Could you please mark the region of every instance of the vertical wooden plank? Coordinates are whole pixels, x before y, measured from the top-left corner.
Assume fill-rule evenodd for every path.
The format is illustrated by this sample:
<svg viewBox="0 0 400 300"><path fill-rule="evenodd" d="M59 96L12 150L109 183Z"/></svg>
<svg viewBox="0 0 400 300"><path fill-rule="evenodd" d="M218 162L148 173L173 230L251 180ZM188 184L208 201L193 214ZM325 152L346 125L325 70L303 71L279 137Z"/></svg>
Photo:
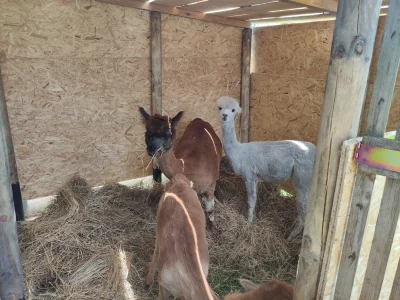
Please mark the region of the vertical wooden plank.
<svg viewBox="0 0 400 300"><path fill-rule="evenodd" d="M400 60L400 0L391 0L385 24L377 67L377 71L368 116L368 120L365 133L366 136L371 136L382 137L385 133L394 91Z"/></svg>
<svg viewBox="0 0 400 300"><path fill-rule="evenodd" d="M400 300L400 259L399 261L396 272L392 288L390 298L389 300Z"/></svg>
<svg viewBox="0 0 400 300"><path fill-rule="evenodd" d="M162 50L161 27L161 12L150 11L151 41L151 89L152 87L151 108L152 114L159 113L157 114L162 114ZM158 167L154 161L153 163L153 180L157 182L161 182L162 174L161 170Z"/></svg>
<svg viewBox="0 0 400 300"><path fill-rule="evenodd" d="M2 102L2 109L0 112L0 114L3 120L6 133L7 144L8 148L8 153L10 172L10 180L13 194L14 206L16 214L16 220L20 221L24 220L24 213L22 197L19 180L17 168L16 160L10 126L5 97L4 88L3 86L1 68L0 71L0 102Z"/></svg>
<svg viewBox="0 0 400 300"><path fill-rule="evenodd" d="M151 76L152 98L151 109L153 114L157 113L162 114L162 55L161 32L161 13L152 11L150 14L151 38Z"/></svg>
<svg viewBox="0 0 400 300"><path fill-rule="evenodd" d="M368 76L373 50L379 15L381 0L339 0L329 68L318 139L316 155L307 213L295 289L295 299L301 300L316 299L322 263L321 255L324 251L332 207L339 164L340 148L344 141L357 136L359 127L362 108L364 102Z"/></svg>
<svg viewBox="0 0 400 300"><path fill-rule="evenodd" d="M24 299L24 291L22 273L22 269L20 261L20 253L18 243L18 239L14 206L13 201L13 195L11 185L9 159L8 155L10 147L8 143L11 139L7 136L10 135L3 112L6 111L4 99L0 99L0 110L2 118L0 120L0 299Z"/></svg>
<svg viewBox="0 0 400 300"><path fill-rule="evenodd" d="M250 94L251 88L250 90L251 78L250 71L251 51L251 47L252 29L248 28L244 28L242 32L242 43L241 66L241 107L242 109L240 121L240 140L245 143L249 142L249 126Z"/></svg>
<svg viewBox="0 0 400 300"><path fill-rule="evenodd" d="M379 213L375 229L373 241L372 243L362 289L361 294L361 299L370 300L374 299L378 300L380 293L386 270L400 213L400 181L395 179L387 178L386 181ZM400 141L400 123L395 137L395 139ZM400 4L400 0L396 2Z"/></svg>
<svg viewBox="0 0 400 300"><path fill-rule="evenodd" d="M377 73L374 85L372 102L371 103L367 123L367 136L383 137L386 127L398 70L400 57L400 40L399 33L400 26L399 11L399 0L393 0L390 7L386 21L384 31L377 67ZM375 174L367 174L359 170L356 179L347 228L344 244L342 252L335 292L335 299L349 299L354 281L357 266L362 243L363 234L369 209L369 204L375 180ZM377 299L382 284L379 280L383 280L384 270L380 269L373 270L369 269L369 276L373 276L370 272L377 272L377 281L363 292L364 294L369 291L368 299ZM385 235L379 238L390 240L390 232L385 232ZM385 261L386 250L382 250L381 262ZM390 205L390 201L384 204L383 209L389 209ZM386 190L385 197L391 197L390 192ZM391 179L387 179L387 186L393 183ZM372 252L373 258L378 254ZM374 264L375 257L370 263ZM387 223L386 226L385 231L389 228ZM379 285L379 291L376 290ZM375 245L380 247L383 245ZM394 184L393 188L396 189Z"/></svg>

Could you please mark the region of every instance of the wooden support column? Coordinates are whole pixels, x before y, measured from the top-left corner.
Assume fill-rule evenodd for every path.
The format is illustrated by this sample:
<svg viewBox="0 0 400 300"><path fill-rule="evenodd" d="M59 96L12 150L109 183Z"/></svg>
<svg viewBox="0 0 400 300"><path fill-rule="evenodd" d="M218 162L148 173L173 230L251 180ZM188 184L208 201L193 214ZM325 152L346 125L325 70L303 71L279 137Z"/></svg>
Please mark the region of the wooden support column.
<svg viewBox="0 0 400 300"><path fill-rule="evenodd" d="M400 213L400 181L390 178L386 178L385 185L380 208L370 252L362 289L360 299L378 300L386 271L388 265L389 257L395 234ZM399 125L395 139L400 141L400 125Z"/></svg>
<svg viewBox="0 0 400 300"><path fill-rule="evenodd" d="M242 109L240 121L240 141L245 143L249 142L249 134L250 102L251 80L250 70L251 54L251 47L252 29L248 28L244 28L242 32L242 43L241 66L241 107Z"/></svg>
<svg viewBox="0 0 400 300"><path fill-rule="evenodd" d="M22 197L19 180L16 161L11 131L7 109L4 90L2 79L1 70L0 68L0 102L2 102L2 108L0 112L1 118L3 119L7 142L8 149L8 153L10 172L10 178L13 195L13 198L16 215L16 220L20 221L24 220L24 213Z"/></svg>
<svg viewBox="0 0 400 300"><path fill-rule="evenodd" d="M162 57L161 22L161 12L150 11L151 41L151 90L151 108L152 114L159 113L157 114L162 114ZM155 163L153 163L153 180L157 182L161 182L161 171Z"/></svg>
<svg viewBox="0 0 400 300"><path fill-rule="evenodd" d="M388 300L396 300L400 299L400 260L399 260L395 276L391 292L390 299Z"/></svg>
<svg viewBox="0 0 400 300"><path fill-rule="evenodd" d="M0 125L0 299L25 299L22 273L22 269L20 261L20 252L19 248L15 212L13 201L13 194L11 185L11 181L9 161L9 154L11 145L8 144L11 140L8 123L3 116L6 111L4 98L0 98L0 110L1 114ZM2 92L0 95L4 95Z"/></svg>
<svg viewBox="0 0 400 300"><path fill-rule="evenodd" d="M390 6L386 20L378 62L372 97L368 116L366 133L366 137L384 137L393 96L400 59L400 18L400 0L392 0ZM376 175L368 172L363 171L359 168L356 176L354 190L352 197L348 222L339 269L338 278L335 291L335 299L347 299L351 294L362 243L362 239L368 214L370 202ZM387 178L379 215L377 223L361 296L362 299L378 299L385 272L394 233L400 211L399 201L400 187L394 180ZM386 219L389 212L391 217ZM384 242L391 243L385 245ZM398 134L396 139L400 138Z"/></svg>
<svg viewBox="0 0 400 300"><path fill-rule="evenodd" d="M381 4L381 0L339 0L330 61L320 126L312 181L308 203L308 207L299 262L298 273L295 286L295 299L300 300L316 299L322 264L321 254L324 253L332 207L338 171L341 146L345 140L357 137L359 128L362 109L364 102L370 65L372 56Z"/></svg>

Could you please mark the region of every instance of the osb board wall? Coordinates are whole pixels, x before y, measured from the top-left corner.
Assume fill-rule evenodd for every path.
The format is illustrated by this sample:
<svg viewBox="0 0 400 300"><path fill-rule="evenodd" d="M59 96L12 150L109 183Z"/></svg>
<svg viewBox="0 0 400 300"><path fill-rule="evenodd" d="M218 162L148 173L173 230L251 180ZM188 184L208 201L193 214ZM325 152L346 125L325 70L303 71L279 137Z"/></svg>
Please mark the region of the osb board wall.
<svg viewBox="0 0 400 300"><path fill-rule="evenodd" d="M188 123L194 118L199 117L211 123L217 134L221 135L221 126L217 115L216 100L221 96L229 96L239 99L240 95L241 28L231 27L173 16L163 15L162 22L162 34L163 76L162 80L163 86L163 112L171 116L175 115L181 110L185 111L184 116L178 127L178 135L182 132Z"/></svg>
<svg viewBox="0 0 400 300"><path fill-rule="evenodd" d="M258 28L254 29L253 44L251 105L250 120L250 134L251 140L264 140L297 139L310 141L316 144L324 95L334 27L334 21L287 26ZM400 118L400 76L398 76L394 102L391 109L388 130L394 130ZM369 103L376 64L378 51L375 51L372 65L367 103ZM379 50L385 18L380 18L375 50ZM368 110L364 109L363 128Z"/></svg>
<svg viewBox="0 0 400 300"><path fill-rule="evenodd" d="M150 93L149 12L103 4L87 0L46 0L40 1L0 0L0 52L2 72L24 200L53 194L72 174L79 172L92 186L149 175L150 169L145 170L149 160L144 147L144 127L137 109L140 104L150 111ZM187 111L186 120L199 116L205 117L217 126L215 116L209 118L213 112L210 107L216 94L224 92L237 97L240 74L240 65L232 66L240 60L240 31L227 27L195 21L164 16L163 53L165 57L163 83L166 111L173 113L183 109ZM204 105L198 111L185 109L200 99ZM203 53L199 48L204 45L209 45ZM236 57L236 62L229 60Z"/></svg>

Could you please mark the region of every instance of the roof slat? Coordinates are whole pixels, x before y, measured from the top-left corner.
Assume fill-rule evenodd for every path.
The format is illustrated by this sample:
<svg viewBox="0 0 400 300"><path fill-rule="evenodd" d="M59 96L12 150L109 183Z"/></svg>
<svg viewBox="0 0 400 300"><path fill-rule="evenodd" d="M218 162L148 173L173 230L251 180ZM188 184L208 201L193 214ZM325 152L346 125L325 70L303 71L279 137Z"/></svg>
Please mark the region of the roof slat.
<svg viewBox="0 0 400 300"><path fill-rule="evenodd" d="M278 1L276 0L209 0L209 1L196 4L190 6L190 9L196 11L205 12L223 9L231 8L235 7L248 6L254 4L259 4L269 2Z"/></svg>
<svg viewBox="0 0 400 300"><path fill-rule="evenodd" d="M220 12L214 14L217 15L231 17L238 15L249 14L254 14L267 13L270 11L282 10L303 7L305 6L303 6L289 2L280 2L276 3L271 3L260 5L255 6L245 7L231 11Z"/></svg>
<svg viewBox="0 0 400 300"><path fill-rule="evenodd" d="M324 13L320 10L314 9L306 9L308 10L296 11L288 11L276 13L265 13L253 14L244 16L240 16L236 17L235 18L243 20L249 20L265 18L281 18L291 16L293 16L293 18L300 17L305 17L310 16L308 17L317 16L317 14L323 15L322 14ZM314 15L308 15L310 14L316 14ZM327 17L330 14L326 14Z"/></svg>

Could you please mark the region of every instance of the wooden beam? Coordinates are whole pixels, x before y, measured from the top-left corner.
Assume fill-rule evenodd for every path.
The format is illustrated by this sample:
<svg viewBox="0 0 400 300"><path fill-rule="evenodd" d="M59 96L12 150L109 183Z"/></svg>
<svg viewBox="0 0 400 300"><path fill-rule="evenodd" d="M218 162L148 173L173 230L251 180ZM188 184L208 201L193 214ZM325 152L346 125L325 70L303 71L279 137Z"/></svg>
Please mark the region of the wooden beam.
<svg viewBox="0 0 400 300"><path fill-rule="evenodd" d="M392 0L388 12L385 23L384 30L378 63L377 64L377 71L368 116L368 120L365 132L365 136L383 136L385 133L394 92L400 61L400 20L398 16L400 15L400 1Z"/></svg>
<svg viewBox="0 0 400 300"><path fill-rule="evenodd" d="M8 153L10 172L10 178L13 195L14 206L16 214L16 221L24 221L24 211L21 191L20 186L18 173L16 160L10 126L8 114L7 109L4 89L2 80L1 69L0 70L0 100L3 104L0 114L3 120L6 132L6 136L8 149Z"/></svg>
<svg viewBox="0 0 400 300"><path fill-rule="evenodd" d="M161 12L151 12L150 15L151 37L151 76L152 98L152 102L151 106L152 114L159 113L157 114L162 114L162 52L161 29Z"/></svg>
<svg viewBox="0 0 400 300"><path fill-rule="evenodd" d="M400 298L400 260L399 260L395 276L391 292L390 299L388 300L399 300Z"/></svg>
<svg viewBox="0 0 400 300"><path fill-rule="evenodd" d="M288 0L291 2L304 5L310 7L314 7L328 11L335 12L337 11L338 5L338 1L336 0Z"/></svg>
<svg viewBox="0 0 400 300"><path fill-rule="evenodd" d="M151 108L152 114L159 113L157 114L162 114L162 29L161 22L162 24L161 16L161 12L151 11L150 14L150 27L151 35L150 39L151 51L151 87L152 91ZM162 173L160 169L156 163L153 159L153 180L157 182L161 183L162 177Z"/></svg>
<svg viewBox="0 0 400 300"><path fill-rule="evenodd" d="M391 8L386 19L377 67L377 72L374 84L373 95L367 121L367 129L365 143L377 142L379 139L372 139L367 136L378 137L383 137L387 124L389 111L393 97L393 92L396 80L400 56L400 50L396 48L400 46L400 39L398 35L400 23L398 17L400 10L399 1L395 0ZM354 193L352 197L347 229L345 236L335 292L335 299L345 299L350 297L355 278L356 270L361 249L363 233L365 228L370 202L375 180L375 174L364 173L360 167L356 176L356 182L354 188ZM370 277L372 272L376 271L378 276L377 281L373 287L382 286L379 277L382 270L376 267L375 271L368 270ZM386 203L382 203L384 211L391 205L390 201ZM368 299L375 299L377 291L368 295ZM389 239L390 231L380 238ZM382 247L382 258L382 263L385 259L385 252ZM390 141L381 140L380 142L390 145ZM384 197L391 197L386 190ZM387 179L387 183L391 184L391 179ZM363 292L365 296L366 291L363 286ZM372 252L373 257L376 257L376 253ZM375 246L383 247L383 244ZM374 258L372 259L372 264L374 264ZM397 189L395 185L393 189Z"/></svg>
<svg viewBox="0 0 400 300"><path fill-rule="evenodd" d="M378 300L388 264L390 252L392 248L394 238L400 213L400 181L386 177L386 181L374 234L363 284L360 299L371 300ZM396 140L400 140L400 123L396 135ZM396 2L400 4L400 0Z"/></svg>
<svg viewBox="0 0 400 300"><path fill-rule="evenodd" d="M4 97L0 96L0 110L2 118L0 120L0 299L24 299L24 290L22 273L22 269L20 261L20 252L18 244L18 237L16 223L15 211L13 201L13 194L11 184L11 178L9 162L10 162L9 155L11 145L9 145L10 139L9 127L6 120L3 117L6 111L6 105ZM0 92L0 95L4 93Z"/></svg>
<svg viewBox="0 0 400 300"><path fill-rule="evenodd" d="M341 146L345 140L357 137L365 95L378 22L381 0L339 0L339 4L332 44L332 48L320 126L312 181L308 203L308 207L299 262L298 273L295 286L295 299L300 300L315 299L322 265L322 258L320 254L324 253L332 207L338 171Z"/></svg>
<svg viewBox="0 0 400 300"><path fill-rule="evenodd" d="M242 43L241 66L241 107L242 109L240 121L240 139L243 144L249 142L249 127L250 95L251 91L250 87L251 83L250 64L251 56L251 47L252 29L246 28L242 30Z"/></svg>
<svg viewBox="0 0 400 300"><path fill-rule="evenodd" d="M166 14L195 19L219 24L238 27L245 28L250 28L250 23L246 21L229 18L222 17L210 14L206 14L199 12L182 9L155 4L138 0L95 0L98 2L106 3L116 5L150 11L155 11Z"/></svg>

